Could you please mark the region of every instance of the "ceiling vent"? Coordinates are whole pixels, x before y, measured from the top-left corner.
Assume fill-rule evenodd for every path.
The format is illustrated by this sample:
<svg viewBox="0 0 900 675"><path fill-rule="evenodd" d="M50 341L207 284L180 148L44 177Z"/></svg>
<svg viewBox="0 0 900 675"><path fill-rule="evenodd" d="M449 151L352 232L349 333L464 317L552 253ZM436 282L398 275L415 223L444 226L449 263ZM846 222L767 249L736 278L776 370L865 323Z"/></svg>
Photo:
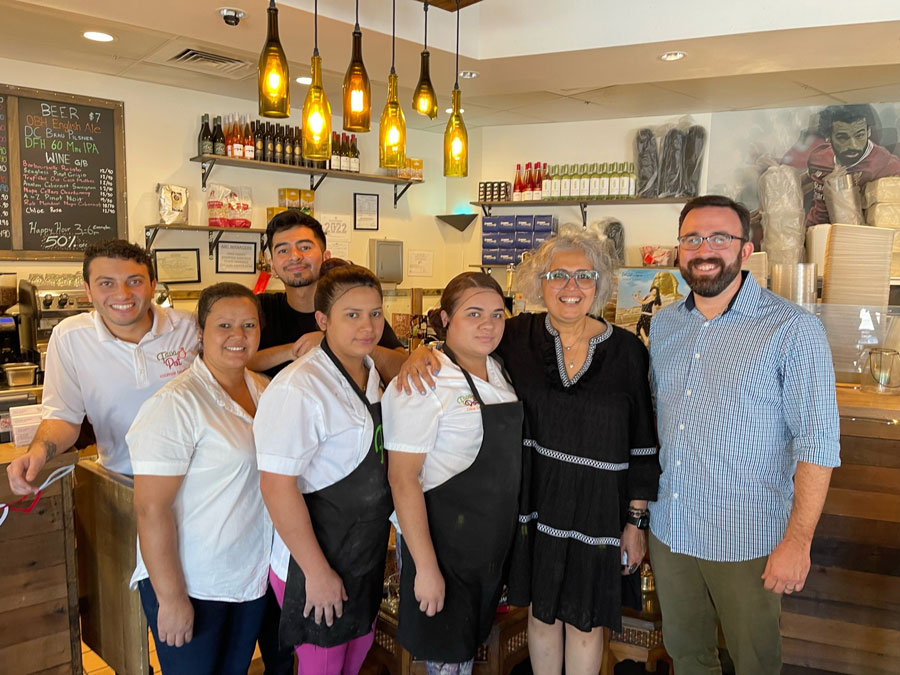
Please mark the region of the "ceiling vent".
<svg viewBox="0 0 900 675"><path fill-rule="evenodd" d="M217 76L235 80L239 80L256 75L256 63L216 53L210 50L188 45L182 40L173 40L143 60L147 62L164 65L198 73Z"/></svg>

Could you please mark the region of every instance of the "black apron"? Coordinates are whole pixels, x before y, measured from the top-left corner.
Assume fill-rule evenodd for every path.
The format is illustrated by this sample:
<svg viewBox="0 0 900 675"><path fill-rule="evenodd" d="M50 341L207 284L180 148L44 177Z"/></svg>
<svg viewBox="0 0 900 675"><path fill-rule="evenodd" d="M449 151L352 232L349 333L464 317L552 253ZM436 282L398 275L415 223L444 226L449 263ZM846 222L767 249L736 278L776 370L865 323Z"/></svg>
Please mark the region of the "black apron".
<svg viewBox="0 0 900 675"><path fill-rule="evenodd" d="M502 590L505 563L511 546L517 522L522 454L523 403L517 401L485 406L468 372L461 369L479 405L483 428L483 440L476 459L467 469L424 494L430 533L440 570L445 582L445 596L443 610L431 618L420 610L414 592L416 568L406 546L401 547L402 562L397 640L416 658L449 663L463 662L473 658L478 648L489 636ZM452 361L457 362L445 345L445 352Z"/></svg>
<svg viewBox="0 0 900 675"><path fill-rule="evenodd" d="M305 576L294 558L290 558L279 630L280 642L285 645L313 644L322 647L334 647L371 632L381 603L385 562L393 504L386 472L380 402L370 405L365 394L348 374L324 339L320 345L368 409L374 423L374 435L367 455L357 467L343 479L321 490L303 495L318 542L328 563L342 579L348 598L343 604L343 614L329 628L323 619L317 626L313 610L305 619L303 613L306 602Z"/></svg>

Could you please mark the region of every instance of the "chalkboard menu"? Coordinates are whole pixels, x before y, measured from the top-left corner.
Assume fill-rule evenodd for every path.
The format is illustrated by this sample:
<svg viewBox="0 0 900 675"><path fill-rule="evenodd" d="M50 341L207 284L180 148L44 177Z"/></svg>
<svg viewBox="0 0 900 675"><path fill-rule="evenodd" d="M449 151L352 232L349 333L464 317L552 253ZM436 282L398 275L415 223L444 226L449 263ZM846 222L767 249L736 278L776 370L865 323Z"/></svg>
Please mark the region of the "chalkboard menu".
<svg viewBox="0 0 900 675"><path fill-rule="evenodd" d="M0 113L8 133L0 132L0 258L76 260L89 244L112 238L127 238L124 155L124 116L122 103L118 102L0 85ZM3 210L8 214L4 231ZM5 185L7 202L1 201Z"/></svg>

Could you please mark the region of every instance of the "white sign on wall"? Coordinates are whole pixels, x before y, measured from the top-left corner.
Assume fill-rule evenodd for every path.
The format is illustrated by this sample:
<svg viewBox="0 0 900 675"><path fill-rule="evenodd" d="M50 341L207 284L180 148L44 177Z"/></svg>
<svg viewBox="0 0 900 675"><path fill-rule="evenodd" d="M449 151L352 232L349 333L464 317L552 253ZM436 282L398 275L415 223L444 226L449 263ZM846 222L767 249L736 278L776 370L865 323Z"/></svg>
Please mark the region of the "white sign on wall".
<svg viewBox="0 0 900 675"><path fill-rule="evenodd" d="M321 223L326 235L328 249L332 256L349 260L351 228L349 217L345 215L337 214L321 214L319 221Z"/></svg>
<svg viewBox="0 0 900 675"><path fill-rule="evenodd" d="M429 277L433 276L433 265L434 253L430 250L409 250L407 264L407 276L414 277Z"/></svg>

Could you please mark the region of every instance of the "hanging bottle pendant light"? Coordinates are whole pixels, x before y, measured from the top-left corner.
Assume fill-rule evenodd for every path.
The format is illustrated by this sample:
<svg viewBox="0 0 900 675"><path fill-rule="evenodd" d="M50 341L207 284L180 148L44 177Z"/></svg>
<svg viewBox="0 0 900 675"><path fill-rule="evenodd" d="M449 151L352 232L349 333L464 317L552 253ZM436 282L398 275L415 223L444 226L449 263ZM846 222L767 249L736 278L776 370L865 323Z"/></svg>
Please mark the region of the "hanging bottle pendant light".
<svg viewBox="0 0 900 675"><path fill-rule="evenodd" d="M394 66L395 46L396 0L393 0L392 39L392 65L388 81L389 89L387 101L381 116L379 130L379 167L384 168L404 168L406 160L406 127L405 116L399 103L398 94L398 78Z"/></svg>
<svg viewBox="0 0 900 675"><path fill-rule="evenodd" d="M370 131L371 107L371 91L370 82L363 62L362 53L361 34L358 17L359 0L356 0L356 22L352 36L352 57L343 81L343 129L347 131L364 133Z"/></svg>
<svg viewBox="0 0 900 675"><path fill-rule="evenodd" d="M278 30L278 10L274 0L270 0L267 12L267 38L259 58L258 69L258 91L259 113L263 117L284 118L290 115L289 83L290 79L287 60L279 39Z"/></svg>
<svg viewBox="0 0 900 675"><path fill-rule="evenodd" d="M427 49L427 33L428 1L424 0L425 26L423 49L421 54L420 77L413 95L413 109L418 113L433 119L437 116L438 108L437 97L430 79L430 54Z"/></svg>
<svg viewBox="0 0 900 675"><path fill-rule="evenodd" d="M304 158L314 161L325 161L331 159L331 133L332 129L331 114L331 107L322 85L322 63L317 46L317 0L314 5L314 49L311 61L311 70L312 82L309 87L303 108L302 117L302 150Z"/></svg>
<svg viewBox="0 0 900 675"><path fill-rule="evenodd" d="M457 12L456 67L455 73L456 80L452 94L452 112L445 129L444 140L444 165L443 176L448 177L466 177L468 164L468 144L467 131L461 113L461 94L458 84L458 78L459 68L458 64L459 46L459 22L460 0L456 0Z"/></svg>

